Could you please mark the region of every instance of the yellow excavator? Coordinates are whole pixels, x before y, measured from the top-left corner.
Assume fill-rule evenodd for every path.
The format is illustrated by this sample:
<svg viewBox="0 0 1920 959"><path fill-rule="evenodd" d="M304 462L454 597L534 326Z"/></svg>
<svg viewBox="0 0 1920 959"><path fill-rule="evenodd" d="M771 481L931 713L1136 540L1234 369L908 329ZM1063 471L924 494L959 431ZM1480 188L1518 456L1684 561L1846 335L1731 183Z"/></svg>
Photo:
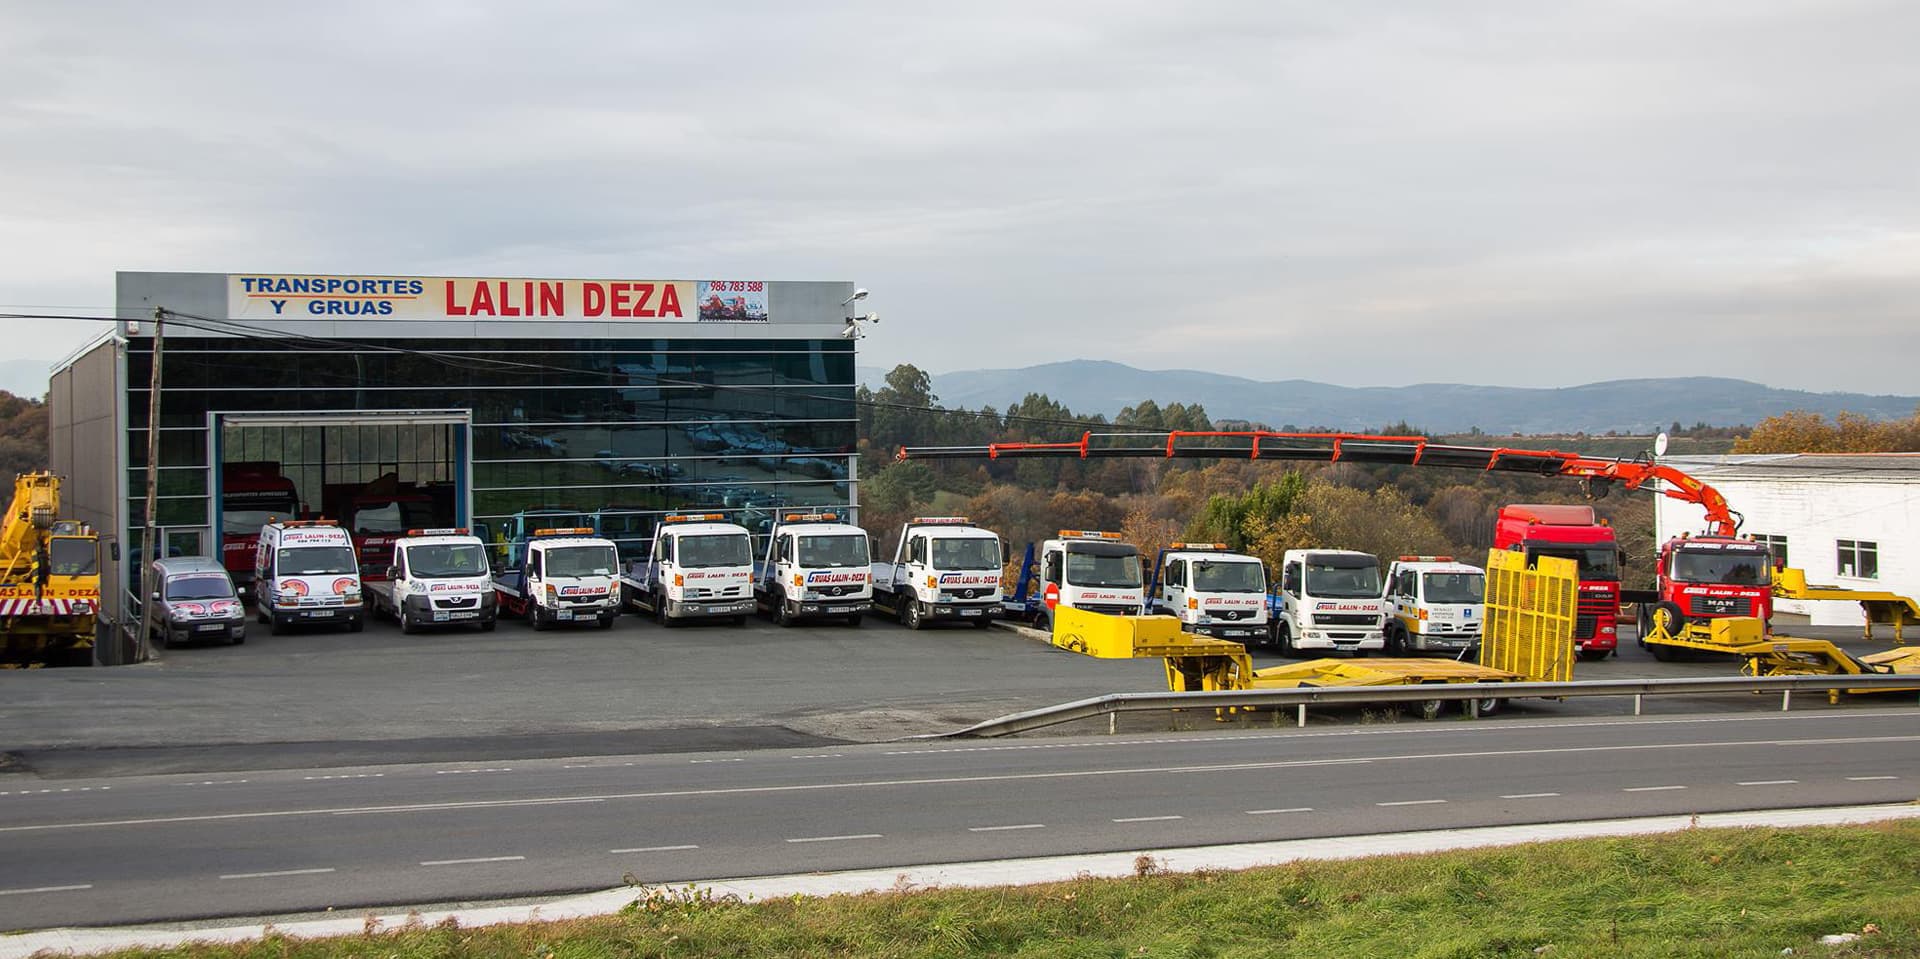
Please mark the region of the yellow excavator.
<svg viewBox="0 0 1920 959"><path fill-rule="evenodd" d="M0 648L0 667L93 665L95 628L102 598L98 535L86 525L72 519L60 519L60 479L50 473L37 472L17 475L13 499L0 526L0 632L5 642Z"/></svg>

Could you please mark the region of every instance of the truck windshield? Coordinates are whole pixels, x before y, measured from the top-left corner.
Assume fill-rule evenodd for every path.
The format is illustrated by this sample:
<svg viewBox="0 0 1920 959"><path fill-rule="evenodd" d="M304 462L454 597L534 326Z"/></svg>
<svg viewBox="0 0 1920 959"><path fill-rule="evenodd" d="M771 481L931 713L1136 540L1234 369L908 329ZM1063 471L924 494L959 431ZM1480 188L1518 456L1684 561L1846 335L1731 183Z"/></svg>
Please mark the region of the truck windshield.
<svg viewBox="0 0 1920 959"><path fill-rule="evenodd" d="M679 537L677 545L677 562L684 568L703 568L733 566L744 566L750 564L750 550L748 538L740 534L716 534Z"/></svg>
<svg viewBox="0 0 1920 959"><path fill-rule="evenodd" d="M1371 565L1356 567L1306 563L1305 592L1309 596L1333 599L1377 598L1383 595L1383 587L1378 569Z"/></svg>
<svg viewBox="0 0 1920 959"><path fill-rule="evenodd" d="M1069 550L1066 555L1065 582L1072 585L1090 587L1136 588L1142 585L1138 554L1118 555L1102 555Z"/></svg>
<svg viewBox="0 0 1920 959"><path fill-rule="evenodd" d="M616 566L615 550L608 546L575 546L551 548L544 551L544 571L550 577L612 576Z"/></svg>
<svg viewBox="0 0 1920 959"><path fill-rule="evenodd" d="M164 596L168 600L189 600L230 599L236 597L233 588L227 577L219 575L184 575L166 580Z"/></svg>
<svg viewBox="0 0 1920 959"><path fill-rule="evenodd" d="M1529 560L1544 556L1575 560L1577 567L1577 578L1583 581L1617 581L1619 577L1617 548L1611 547L1582 548L1578 547L1541 547L1528 547L1527 551Z"/></svg>
<svg viewBox="0 0 1920 959"><path fill-rule="evenodd" d="M1424 576L1424 597L1427 602L1437 604L1477 604L1483 602L1485 587L1485 578L1483 573L1429 573Z"/></svg>
<svg viewBox="0 0 1920 959"><path fill-rule="evenodd" d="M1000 568L1000 555L997 541L989 538L969 537L965 538L935 538L931 544L931 565L939 570L991 570Z"/></svg>
<svg viewBox="0 0 1920 959"><path fill-rule="evenodd" d="M223 534L229 536L257 535L261 527L272 521L296 518L298 514L298 506L290 501L286 505L264 508L254 503L243 507L229 507L222 510L222 522Z"/></svg>
<svg viewBox="0 0 1920 959"><path fill-rule="evenodd" d="M478 576L488 571L488 564L484 549L480 544L425 544L408 547L405 553L408 576L420 578L454 578Z"/></svg>
<svg viewBox="0 0 1920 959"><path fill-rule="evenodd" d="M433 525L430 503L415 501L389 501L362 505L356 510L353 522L354 529L358 532L402 532L411 528Z"/></svg>
<svg viewBox="0 0 1920 959"><path fill-rule="evenodd" d="M98 572L94 540L77 538L54 538L49 545L50 575L77 576L92 575Z"/></svg>
<svg viewBox="0 0 1920 959"><path fill-rule="evenodd" d="M1202 560L1195 565L1193 584L1194 590L1207 592L1260 593L1265 591L1263 571L1259 563L1243 562L1213 562Z"/></svg>
<svg viewBox="0 0 1920 959"><path fill-rule="evenodd" d="M797 561L800 566L812 568L865 566L869 561L867 541L864 535L837 534L831 535L799 536Z"/></svg>
<svg viewBox="0 0 1920 959"><path fill-rule="evenodd" d="M1770 581L1769 566L1766 555L1754 553L1713 552L1680 550L1675 553L1673 563L1673 579L1683 583L1743 585L1767 585Z"/></svg>
<svg viewBox="0 0 1920 959"><path fill-rule="evenodd" d="M277 561L279 575L290 576L358 573L358 567L352 550L347 546L290 547L279 551Z"/></svg>

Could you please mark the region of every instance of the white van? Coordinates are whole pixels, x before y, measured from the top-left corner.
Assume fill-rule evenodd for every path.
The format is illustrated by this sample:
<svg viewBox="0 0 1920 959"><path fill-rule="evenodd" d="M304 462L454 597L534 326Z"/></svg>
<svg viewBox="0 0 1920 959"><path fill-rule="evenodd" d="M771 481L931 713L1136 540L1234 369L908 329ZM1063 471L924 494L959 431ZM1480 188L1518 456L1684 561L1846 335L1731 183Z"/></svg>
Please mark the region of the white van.
<svg viewBox="0 0 1920 959"><path fill-rule="evenodd" d="M349 533L332 520L302 520L270 523L262 527L256 554L254 588L257 620L276 635L295 625L342 625L356 633L364 629L365 613L358 559Z"/></svg>

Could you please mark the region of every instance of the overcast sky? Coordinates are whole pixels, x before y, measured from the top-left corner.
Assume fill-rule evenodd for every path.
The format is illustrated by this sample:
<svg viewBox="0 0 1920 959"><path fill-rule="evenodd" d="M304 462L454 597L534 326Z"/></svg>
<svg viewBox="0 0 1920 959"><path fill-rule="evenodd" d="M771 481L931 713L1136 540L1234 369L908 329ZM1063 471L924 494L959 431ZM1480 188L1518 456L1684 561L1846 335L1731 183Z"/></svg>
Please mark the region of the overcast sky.
<svg viewBox="0 0 1920 959"><path fill-rule="evenodd" d="M885 319L862 344L864 365L914 362L936 372L1081 358L1363 386L1439 381L1551 386L1630 376L1714 374L1806 389L1920 393L1920 56L1920 3L1812 0L1416 3L561 3L108 4L0 0L0 307L109 308L115 269L855 280ZM87 323L5 321L12 355L57 358L98 331Z"/></svg>

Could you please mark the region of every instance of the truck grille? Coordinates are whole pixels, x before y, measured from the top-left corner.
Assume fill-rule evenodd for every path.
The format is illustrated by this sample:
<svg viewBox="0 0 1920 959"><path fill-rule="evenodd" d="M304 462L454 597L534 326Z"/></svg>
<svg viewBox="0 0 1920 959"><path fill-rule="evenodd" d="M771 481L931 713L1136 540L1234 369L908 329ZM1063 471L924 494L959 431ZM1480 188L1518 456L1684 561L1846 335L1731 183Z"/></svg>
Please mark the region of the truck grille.
<svg viewBox="0 0 1920 959"><path fill-rule="evenodd" d="M1314 626L1376 626L1379 622L1378 614L1316 614L1311 618Z"/></svg>
<svg viewBox="0 0 1920 959"><path fill-rule="evenodd" d="M859 590L860 586L850 585L836 585L832 586L822 586L815 591L826 596L841 596L850 594Z"/></svg>
<svg viewBox="0 0 1920 959"><path fill-rule="evenodd" d="M1103 604L1078 607L1086 611L1112 615L1128 615L1135 614L1139 611L1138 607L1122 605Z"/></svg>
<svg viewBox="0 0 1920 959"><path fill-rule="evenodd" d="M1691 614L1705 616L1753 616L1753 600L1749 597L1699 597L1691 600Z"/></svg>
<svg viewBox="0 0 1920 959"><path fill-rule="evenodd" d="M1226 621L1236 621L1253 618L1257 611L1246 609L1204 609L1205 614L1215 619Z"/></svg>
<svg viewBox="0 0 1920 959"><path fill-rule="evenodd" d="M949 591L951 595L959 599L973 599L988 595L992 591L987 588L962 588Z"/></svg>
<svg viewBox="0 0 1920 959"><path fill-rule="evenodd" d="M480 601L478 596L467 596L465 597L448 597L436 598L434 604L435 608L454 609L470 608L477 605Z"/></svg>
<svg viewBox="0 0 1920 959"><path fill-rule="evenodd" d="M1574 635L1576 639L1589 639L1594 637L1597 626L1597 616L1589 613L1581 613L1576 616Z"/></svg>

